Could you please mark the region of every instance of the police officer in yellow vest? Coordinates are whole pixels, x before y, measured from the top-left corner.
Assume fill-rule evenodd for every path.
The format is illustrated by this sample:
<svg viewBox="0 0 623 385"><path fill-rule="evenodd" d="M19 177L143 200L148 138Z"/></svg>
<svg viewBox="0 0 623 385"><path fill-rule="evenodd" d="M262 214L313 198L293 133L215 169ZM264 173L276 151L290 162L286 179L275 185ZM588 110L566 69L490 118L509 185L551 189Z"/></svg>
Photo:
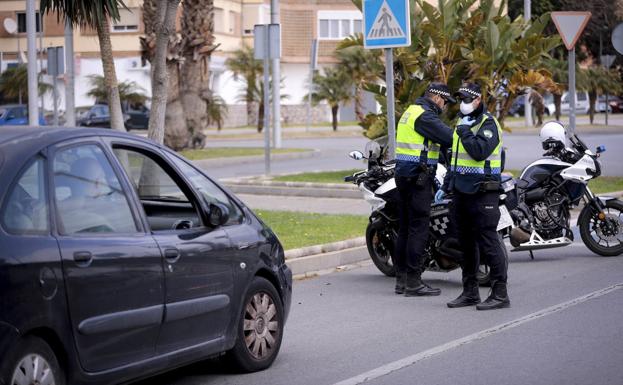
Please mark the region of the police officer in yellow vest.
<svg viewBox="0 0 623 385"><path fill-rule="evenodd" d="M507 292L507 262L497 232L497 226L500 216L499 207L499 194L501 167L502 130L498 120L489 113L481 99L481 89L479 85L471 83L462 86L455 95L461 100L459 122L453 134L452 154L449 174L445 181L443 190L454 192L453 202L459 235L465 258L462 268L463 282L463 291L459 297L446 305L451 308L477 305L477 310L486 310L509 307L510 303ZM480 257L488 261L492 283L491 293L487 299L481 303L477 278Z"/></svg>
<svg viewBox="0 0 623 385"><path fill-rule="evenodd" d="M449 102L454 103L455 101L446 85L441 83L431 83L423 97L416 99L415 104L408 107L402 116L397 127L395 179L401 202L400 224L394 261L397 276L395 293L410 296L428 296L440 294L440 289L430 287L422 282L421 275L424 270L422 260L428 238L430 209L433 197L433 179L442 146L449 149L452 139L452 129L444 124L439 117L445 105Z"/></svg>

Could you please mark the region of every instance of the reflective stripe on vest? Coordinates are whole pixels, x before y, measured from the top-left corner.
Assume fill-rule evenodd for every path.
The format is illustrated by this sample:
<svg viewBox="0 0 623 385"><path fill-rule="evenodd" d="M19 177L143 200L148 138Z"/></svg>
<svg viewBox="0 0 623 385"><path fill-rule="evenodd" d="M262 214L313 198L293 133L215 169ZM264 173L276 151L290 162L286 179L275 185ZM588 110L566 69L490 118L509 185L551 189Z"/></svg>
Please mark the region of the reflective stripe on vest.
<svg viewBox="0 0 623 385"><path fill-rule="evenodd" d="M440 147L439 144L433 143L428 140L414 129L415 121L426 111L419 105L411 105L403 114L397 126L396 159L398 160L414 162L424 162L430 165L437 164L439 156Z"/></svg>
<svg viewBox="0 0 623 385"><path fill-rule="evenodd" d="M480 161L474 160L467 152L463 146L455 128L453 135L452 158L450 170L455 171L460 174L501 174L501 158L502 136L502 129L496 118L488 114L484 114L481 122L470 129L476 135L487 119L493 119L498 130L499 142L494 150L487 159Z"/></svg>

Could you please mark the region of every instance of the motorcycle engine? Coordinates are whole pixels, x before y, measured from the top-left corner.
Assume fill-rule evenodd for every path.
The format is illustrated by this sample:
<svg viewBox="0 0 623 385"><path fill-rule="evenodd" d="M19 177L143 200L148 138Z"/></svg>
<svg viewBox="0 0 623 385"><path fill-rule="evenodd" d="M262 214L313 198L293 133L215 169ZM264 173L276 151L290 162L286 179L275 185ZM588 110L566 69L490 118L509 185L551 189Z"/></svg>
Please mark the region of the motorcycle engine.
<svg viewBox="0 0 623 385"><path fill-rule="evenodd" d="M540 235L546 239L552 239L563 235L563 228L568 226L568 221L566 208L564 204L563 205L565 199L563 195L555 191L546 195L544 199L529 206L534 217L535 224L533 225Z"/></svg>

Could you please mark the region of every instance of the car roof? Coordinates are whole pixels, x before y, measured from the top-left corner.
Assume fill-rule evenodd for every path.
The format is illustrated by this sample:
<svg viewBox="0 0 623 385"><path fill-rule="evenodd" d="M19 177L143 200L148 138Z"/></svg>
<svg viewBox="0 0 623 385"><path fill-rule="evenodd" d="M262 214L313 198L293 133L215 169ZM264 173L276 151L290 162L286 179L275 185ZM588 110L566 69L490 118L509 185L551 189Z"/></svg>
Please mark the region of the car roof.
<svg viewBox="0 0 623 385"><path fill-rule="evenodd" d="M132 134L110 129L106 129L75 127L55 127L45 126L41 127L25 126L4 126L0 128L0 149L6 149L11 145L11 152L33 150L33 152L52 144L66 140L82 137L95 136L101 136L116 137L135 140L161 147L154 142Z"/></svg>
<svg viewBox="0 0 623 385"><path fill-rule="evenodd" d="M26 105L24 104L3 104L5 105L0 105L0 108L9 108L22 107L26 107Z"/></svg>

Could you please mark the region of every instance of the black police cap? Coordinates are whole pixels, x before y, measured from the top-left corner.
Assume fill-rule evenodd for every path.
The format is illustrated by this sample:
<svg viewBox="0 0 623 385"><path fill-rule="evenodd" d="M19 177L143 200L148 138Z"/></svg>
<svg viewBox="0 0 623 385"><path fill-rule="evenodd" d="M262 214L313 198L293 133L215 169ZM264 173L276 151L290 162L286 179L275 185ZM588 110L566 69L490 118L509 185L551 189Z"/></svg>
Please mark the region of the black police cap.
<svg viewBox="0 0 623 385"><path fill-rule="evenodd" d="M465 97L468 98L473 98L482 97L481 86L475 83L466 83L468 84L463 84L455 94L455 96L461 99Z"/></svg>
<svg viewBox="0 0 623 385"><path fill-rule="evenodd" d="M436 94L442 97L446 102L455 103L456 103L456 99L453 98L447 85L443 83L431 83L428 88L426 92Z"/></svg>

